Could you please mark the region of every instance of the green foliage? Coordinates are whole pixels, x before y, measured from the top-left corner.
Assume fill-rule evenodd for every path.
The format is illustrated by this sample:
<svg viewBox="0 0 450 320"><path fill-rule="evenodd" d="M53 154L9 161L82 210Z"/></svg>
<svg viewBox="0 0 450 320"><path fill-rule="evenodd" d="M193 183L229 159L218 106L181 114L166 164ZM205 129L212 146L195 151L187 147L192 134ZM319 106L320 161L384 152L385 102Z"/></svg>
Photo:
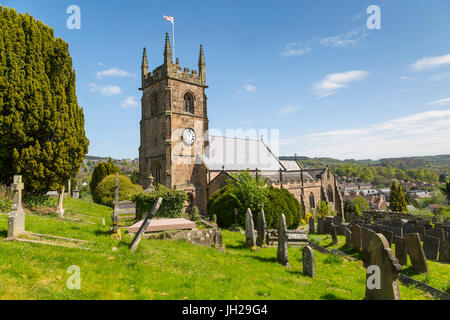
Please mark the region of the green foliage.
<svg viewBox="0 0 450 320"><path fill-rule="evenodd" d="M114 207L115 191L115 174L111 174L106 177L97 185L96 192L96 196L98 200L97 204L98 203L111 207ZM119 201L131 200L136 193L142 192L142 187L138 185L133 184L129 178L124 175L119 175Z"/></svg>
<svg viewBox="0 0 450 320"><path fill-rule="evenodd" d="M194 205L190 210L186 212L187 218L192 221L198 221L202 218L201 217L198 207Z"/></svg>
<svg viewBox="0 0 450 320"><path fill-rule="evenodd" d="M325 264L335 265L339 265L343 264L343 259L336 255L331 254L327 256L324 261Z"/></svg>
<svg viewBox="0 0 450 320"><path fill-rule="evenodd" d="M57 204L57 200L58 199L47 196L39 194L28 194L28 193L23 196L23 204L28 208L33 209L45 207L55 207Z"/></svg>
<svg viewBox="0 0 450 320"><path fill-rule="evenodd" d="M408 212L407 207L407 205L404 193L402 188L399 182L398 181L394 181L391 187L390 192L390 200L389 209L394 212Z"/></svg>
<svg viewBox="0 0 450 320"><path fill-rule="evenodd" d="M183 209L188 197L185 191L177 190L171 190L166 187L162 185L158 185L153 192L142 192L138 193L133 196L132 201L136 203L138 217L142 217L150 211L153 206L157 201L160 196L163 200L159 209L156 216L161 217L175 218L183 216Z"/></svg>
<svg viewBox="0 0 450 320"><path fill-rule="evenodd" d="M53 30L29 15L17 14L15 10L0 7L0 181L7 184L11 182L12 176L18 174L22 175L26 190L35 193L44 193L49 190L60 190L69 178L75 177L88 150L89 142L85 135L83 109L78 105L75 86L75 72L72 68L72 60L69 53L68 44L59 38L55 39Z"/></svg>
<svg viewBox="0 0 450 320"><path fill-rule="evenodd" d="M101 203L98 195L96 190L99 183L106 177L110 175L121 171L119 169L112 161L112 160L107 161L109 162L104 162L98 163L93 172L91 180L89 185L93 201L97 203Z"/></svg>
<svg viewBox="0 0 450 320"><path fill-rule="evenodd" d="M230 226L235 223L234 210L235 208L239 210L239 213L237 219L237 223L240 225L245 225L245 215L246 209L244 212L242 202L239 196L240 195L238 190L233 184L229 184L212 195L208 202L208 213L211 215L215 214L217 217L217 224L221 227L225 228Z"/></svg>
<svg viewBox="0 0 450 320"><path fill-rule="evenodd" d="M277 229L278 227L279 221L281 214L284 214L286 219L286 224L289 229L296 229L300 225L301 217L301 207L299 201L287 190L283 188L274 188L270 186L268 189L268 194L267 199L264 203L264 210L266 221L267 227L270 228ZM256 221L258 213L255 211L254 216L255 221Z"/></svg>
<svg viewBox="0 0 450 320"><path fill-rule="evenodd" d="M0 184L0 213L7 213L11 211L13 203L13 195L10 187L5 186Z"/></svg>
<svg viewBox="0 0 450 320"><path fill-rule="evenodd" d="M234 185L238 193L237 197L238 196L241 201L241 207L238 209L242 212L246 212L248 207L254 212L260 211L262 203L266 200L268 192L266 186L266 179L259 178L257 179L252 176L248 170L232 174L232 179L230 179L227 183Z"/></svg>
<svg viewBox="0 0 450 320"><path fill-rule="evenodd" d="M330 211L329 205L327 201L321 201L318 203L318 207L316 211L316 213L315 211L317 217L323 218L329 215Z"/></svg>
<svg viewBox="0 0 450 320"><path fill-rule="evenodd" d="M130 178L132 182L132 183L137 184L138 184L139 172L138 170L135 170L131 173Z"/></svg>

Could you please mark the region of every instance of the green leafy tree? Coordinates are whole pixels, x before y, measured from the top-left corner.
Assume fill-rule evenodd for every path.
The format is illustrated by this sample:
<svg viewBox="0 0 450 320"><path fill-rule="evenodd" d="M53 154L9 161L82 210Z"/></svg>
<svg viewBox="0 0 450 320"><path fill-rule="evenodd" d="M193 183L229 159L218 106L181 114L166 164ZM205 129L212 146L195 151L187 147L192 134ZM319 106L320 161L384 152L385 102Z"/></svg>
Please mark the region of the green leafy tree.
<svg viewBox="0 0 450 320"><path fill-rule="evenodd" d="M394 212L408 212L407 207L407 205L404 193L402 187L398 181L394 181L391 187L390 192L390 200L389 209Z"/></svg>
<svg viewBox="0 0 450 320"><path fill-rule="evenodd" d="M0 7L0 181L9 185L14 174L21 174L27 190L34 193L43 193L49 190L60 190L70 178L75 177L88 150L89 142L85 135L83 109L78 105L75 86L75 72L72 68L72 60L69 53L68 44L59 38L55 39L53 30L27 14L19 14L13 9Z"/></svg>
<svg viewBox="0 0 450 320"><path fill-rule="evenodd" d="M262 204L266 201L268 192L266 186L266 179L258 178L253 177L248 170L242 171L232 175L232 179L227 182L235 186L239 193L239 197L241 200L241 206L240 211L245 212L249 208L254 212L261 210Z"/></svg>
<svg viewBox="0 0 450 320"><path fill-rule="evenodd" d="M98 163L94 169L90 183L90 188L93 201L97 203L101 203L101 200L96 190L99 183L106 177L110 175L115 173L120 172L120 169L113 163L111 159L107 162L104 162Z"/></svg>
<svg viewBox="0 0 450 320"><path fill-rule="evenodd" d="M96 196L99 203L108 206L113 207L115 198L115 173L107 176L97 185L96 190ZM140 185L133 184L129 178L124 175L119 175L119 201L128 200L132 200L133 196L138 193L143 191Z"/></svg>

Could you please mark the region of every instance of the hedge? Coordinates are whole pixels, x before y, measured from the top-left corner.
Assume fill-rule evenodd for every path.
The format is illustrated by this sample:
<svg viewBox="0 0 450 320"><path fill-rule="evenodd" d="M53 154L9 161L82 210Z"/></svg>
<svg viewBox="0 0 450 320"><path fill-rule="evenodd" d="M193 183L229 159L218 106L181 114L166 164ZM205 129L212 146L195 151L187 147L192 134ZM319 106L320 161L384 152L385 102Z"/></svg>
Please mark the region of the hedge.
<svg viewBox="0 0 450 320"><path fill-rule="evenodd" d="M106 177L97 185L96 192L98 203L111 207L114 207L115 193L115 174L111 174ZM123 175L119 175L119 201L127 200L131 200L136 193L142 192L142 187L138 185L133 184L128 177Z"/></svg>
<svg viewBox="0 0 450 320"><path fill-rule="evenodd" d="M149 212L157 201L160 196L163 200L159 209L156 215L158 217L163 217L174 218L183 217L184 214L183 211L184 206L187 199L187 194L185 191L177 190L171 190L166 187L162 185L158 185L153 192L142 192L138 193L133 196L132 201L136 203L137 215L139 219L143 218L145 214Z"/></svg>

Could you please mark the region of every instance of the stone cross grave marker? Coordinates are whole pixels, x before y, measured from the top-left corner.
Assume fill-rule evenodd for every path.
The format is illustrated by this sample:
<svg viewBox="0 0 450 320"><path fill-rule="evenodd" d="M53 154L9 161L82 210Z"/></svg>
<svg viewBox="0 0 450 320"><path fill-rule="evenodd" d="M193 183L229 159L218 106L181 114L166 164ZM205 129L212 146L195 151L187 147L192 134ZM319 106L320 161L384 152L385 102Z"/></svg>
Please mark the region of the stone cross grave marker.
<svg viewBox="0 0 450 320"><path fill-rule="evenodd" d="M156 213L161 205L162 199L160 196L157 201L154 205L152 209L148 213L140 228L139 229L129 247L129 248L132 253L134 253L143 235L147 229L150 223L151 219Z"/></svg>
<svg viewBox="0 0 450 320"><path fill-rule="evenodd" d="M426 258L430 260L437 260L439 251L439 248L441 240L438 238L431 236L425 234L424 237L423 244L423 248Z"/></svg>
<svg viewBox="0 0 450 320"><path fill-rule="evenodd" d="M24 185L22 181L22 176L18 175L13 177L14 179L11 188L13 192L13 203L12 210L9 214L8 221L8 230L7 239L14 239L24 233L25 233L25 213L22 207L22 190L24 189Z"/></svg>
<svg viewBox="0 0 450 320"><path fill-rule="evenodd" d="M304 246L302 252L303 273L305 275L310 277L315 278L315 258L314 253L311 247L307 246Z"/></svg>
<svg viewBox="0 0 450 320"><path fill-rule="evenodd" d="M410 257L413 269L419 272L429 272L429 270L425 254L421 244L420 237L418 233L414 233L412 234L406 234L405 236L407 252Z"/></svg>
<svg viewBox="0 0 450 320"><path fill-rule="evenodd" d="M258 232L257 236L256 245L261 247L265 245L266 245L265 240L266 226L266 222L265 217L264 208L262 208L260 213L258 217L257 226L257 232Z"/></svg>
<svg viewBox="0 0 450 320"><path fill-rule="evenodd" d="M251 248L255 246L256 246L256 240L255 236L254 225L253 216L251 211L249 207L246 214L246 245Z"/></svg>
<svg viewBox="0 0 450 320"><path fill-rule="evenodd" d="M314 232L315 234L315 221L313 217L310 217L309 222L309 233L313 234Z"/></svg>
<svg viewBox="0 0 450 320"><path fill-rule="evenodd" d="M279 222L278 233L278 242L277 257L277 261L284 266L289 266L288 250L287 241L287 228L286 224L285 215L281 214Z"/></svg>
<svg viewBox="0 0 450 320"><path fill-rule="evenodd" d="M395 251L395 255L401 265L407 265L407 255L406 242L404 238L397 236L394 237Z"/></svg>
<svg viewBox="0 0 450 320"><path fill-rule="evenodd" d="M332 239L332 243L334 244L338 244L338 240L336 228L337 230L337 228L332 222L329 227L330 232Z"/></svg>
<svg viewBox="0 0 450 320"><path fill-rule="evenodd" d="M365 300L400 300L400 295L398 283L398 276L402 269L402 268L398 261L395 257L385 237L381 234L373 232L369 232L369 246L368 244L366 267L368 272L366 272L366 287ZM379 282L377 287L377 277L380 277ZM377 268L379 272L377 275Z"/></svg>

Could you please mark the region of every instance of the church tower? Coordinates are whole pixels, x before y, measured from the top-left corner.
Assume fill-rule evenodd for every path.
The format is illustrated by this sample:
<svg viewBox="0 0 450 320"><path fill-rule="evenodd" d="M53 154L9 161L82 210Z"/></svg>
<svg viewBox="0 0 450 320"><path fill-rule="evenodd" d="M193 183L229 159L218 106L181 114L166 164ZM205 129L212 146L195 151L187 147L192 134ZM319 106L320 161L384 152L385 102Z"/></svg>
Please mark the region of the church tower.
<svg viewBox="0 0 450 320"><path fill-rule="evenodd" d="M142 73L142 85L140 89L143 93L141 101L142 109L142 118L140 124L139 173L139 183L146 188L150 183L150 174L154 180L153 184L163 184L169 188L184 189L191 192L191 196L195 198L195 193L206 189L206 174L200 158L208 141L206 134L208 130L207 105L206 89L205 60L202 46L200 46L198 65L198 72L187 68L182 69L177 58L174 64L168 33L166 33L164 49L164 63L151 72L149 70L147 52L144 48L141 67Z"/></svg>

